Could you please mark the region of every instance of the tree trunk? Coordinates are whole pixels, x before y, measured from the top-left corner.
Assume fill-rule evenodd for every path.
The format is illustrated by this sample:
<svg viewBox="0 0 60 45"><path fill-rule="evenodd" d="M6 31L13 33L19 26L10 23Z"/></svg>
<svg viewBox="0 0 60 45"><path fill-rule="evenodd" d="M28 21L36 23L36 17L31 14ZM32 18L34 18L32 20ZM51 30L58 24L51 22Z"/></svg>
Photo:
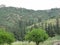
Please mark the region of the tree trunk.
<svg viewBox="0 0 60 45"><path fill-rule="evenodd" d="M36 42L36 45L39 45L39 42Z"/></svg>
<svg viewBox="0 0 60 45"><path fill-rule="evenodd" d="M8 45L13 45L11 43Z"/></svg>

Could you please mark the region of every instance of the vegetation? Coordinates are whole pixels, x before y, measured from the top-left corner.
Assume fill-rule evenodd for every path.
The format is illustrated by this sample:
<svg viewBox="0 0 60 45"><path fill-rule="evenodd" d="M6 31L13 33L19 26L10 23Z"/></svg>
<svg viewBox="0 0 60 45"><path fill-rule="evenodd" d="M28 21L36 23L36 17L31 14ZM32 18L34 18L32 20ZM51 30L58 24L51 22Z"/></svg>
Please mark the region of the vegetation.
<svg viewBox="0 0 60 45"><path fill-rule="evenodd" d="M22 40L23 42L24 38L24 37L27 31L27 29L26 31L27 27L31 26L32 27L31 25L40 23L41 24L37 26L39 27L43 27L44 30L44 21L45 23L47 21L47 25L49 22L49 21L46 20L48 20L50 20L51 18L51 22L53 22L52 19L56 19L58 17L60 17L60 9L59 8L55 8L50 10L38 10L34 11L36 10L31 10L23 8L9 7L2 6L4 7L0 7L0 27L2 27L6 29L8 31L14 33L16 39L18 40ZM42 25L41 23L42 21ZM55 23L54 22L54 24L55 24Z"/></svg>
<svg viewBox="0 0 60 45"><path fill-rule="evenodd" d="M48 37L48 36L44 30L40 29L34 29L26 35L25 38L27 40L36 42L36 45L39 45L39 43L45 41Z"/></svg>
<svg viewBox="0 0 60 45"><path fill-rule="evenodd" d="M45 41L42 43L42 42L38 45L53 45L54 42L60 41L60 36L58 35L52 38L51 37L49 38ZM11 44L14 45L35 45L35 42L30 42L30 43L27 41L22 41L24 42L20 41L18 41Z"/></svg>
<svg viewBox="0 0 60 45"><path fill-rule="evenodd" d="M0 29L0 45L5 45L3 44L7 43L11 45L11 43L15 41L14 35L11 33L4 31L6 30Z"/></svg>
<svg viewBox="0 0 60 45"><path fill-rule="evenodd" d="M38 10L34 11L36 10L31 10L23 8L9 7L5 7L3 4L2 8L0 5L0 33L1 31L0 36L0 44L9 43L9 44L15 41L15 39L16 37L16 40L21 41L25 41L24 36L27 40L36 42L37 45L39 44L39 41L40 42L44 42L42 41L46 42L43 40L47 39L48 35L47 37L48 34L50 38L51 36L51 39L55 37L56 35L60 35L60 8L55 8L48 10ZM46 34L47 32L47 36ZM25 36L26 34L26 38ZM13 37L15 36L15 38ZM44 45L46 44L42 44ZM41 28L43 29L40 29ZM13 35L14 33L14 36ZM42 45L41 43L40 44Z"/></svg>

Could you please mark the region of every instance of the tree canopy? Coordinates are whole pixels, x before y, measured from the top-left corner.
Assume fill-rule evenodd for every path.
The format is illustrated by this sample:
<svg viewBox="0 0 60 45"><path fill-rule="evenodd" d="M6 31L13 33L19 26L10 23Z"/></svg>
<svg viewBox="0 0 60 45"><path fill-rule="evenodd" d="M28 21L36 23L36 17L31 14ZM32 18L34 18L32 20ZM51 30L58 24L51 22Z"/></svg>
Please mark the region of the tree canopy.
<svg viewBox="0 0 60 45"><path fill-rule="evenodd" d="M42 42L48 38L48 35L45 31L45 30L38 28L40 29L32 29L32 31L27 33L27 35L25 37L26 40L31 41L37 42L36 43L36 45L39 45L39 42Z"/></svg>
<svg viewBox="0 0 60 45"><path fill-rule="evenodd" d="M6 43L10 44L15 41L14 35L13 34L2 29L0 29L0 44L2 44Z"/></svg>

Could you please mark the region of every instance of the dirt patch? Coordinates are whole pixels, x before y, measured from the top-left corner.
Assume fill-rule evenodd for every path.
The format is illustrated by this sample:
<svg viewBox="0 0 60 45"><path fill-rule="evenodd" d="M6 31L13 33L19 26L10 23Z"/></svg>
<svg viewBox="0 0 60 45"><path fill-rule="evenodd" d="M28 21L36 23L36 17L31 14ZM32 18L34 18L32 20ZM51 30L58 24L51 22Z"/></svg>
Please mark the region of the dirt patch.
<svg viewBox="0 0 60 45"><path fill-rule="evenodd" d="M60 45L60 41L55 41L54 43L53 41L53 45Z"/></svg>

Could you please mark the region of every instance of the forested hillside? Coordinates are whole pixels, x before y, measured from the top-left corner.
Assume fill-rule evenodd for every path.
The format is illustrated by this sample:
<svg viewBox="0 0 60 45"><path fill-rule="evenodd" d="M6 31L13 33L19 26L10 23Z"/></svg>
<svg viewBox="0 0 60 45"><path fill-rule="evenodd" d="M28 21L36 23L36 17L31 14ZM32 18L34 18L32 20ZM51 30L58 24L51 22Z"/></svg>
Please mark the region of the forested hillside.
<svg viewBox="0 0 60 45"><path fill-rule="evenodd" d="M25 36L27 29L27 27L32 25L35 24L42 22L44 22L50 19L52 20L53 19L60 18L60 8L56 8L48 10L31 10L23 8L11 7L0 7L0 27L7 29L6 30L11 32L15 34L13 35L17 35L15 37L19 40L23 40L24 38L23 37Z"/></svg>

